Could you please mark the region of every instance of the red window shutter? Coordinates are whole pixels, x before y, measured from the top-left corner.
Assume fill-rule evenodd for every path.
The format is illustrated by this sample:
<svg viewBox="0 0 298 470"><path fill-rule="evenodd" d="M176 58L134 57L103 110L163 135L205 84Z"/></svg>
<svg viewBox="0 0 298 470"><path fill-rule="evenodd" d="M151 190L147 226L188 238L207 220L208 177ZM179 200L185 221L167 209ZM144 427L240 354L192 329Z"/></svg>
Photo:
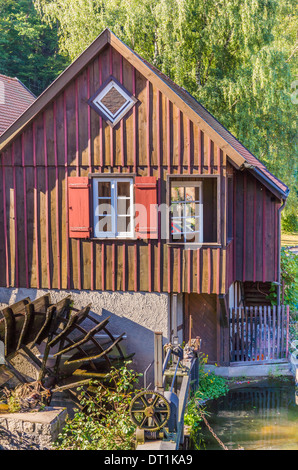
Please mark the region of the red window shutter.
<svg viewBox="0 0 298 470"><path fill-rule="evenodd" d="M69 231L69 238L89 238L91 230L90 225L90 216L89 189L90 185L88 177L68 177L68 197Z"/></svg>
<svg viewBox="0 0 298 470"><path fill-rule="evenodd" d="M158 238L158 218L157 195L157 181L155 177L135 177L135 194L136 216L136 225L135 230L138 238L145 239L154 239Z"/></svg>

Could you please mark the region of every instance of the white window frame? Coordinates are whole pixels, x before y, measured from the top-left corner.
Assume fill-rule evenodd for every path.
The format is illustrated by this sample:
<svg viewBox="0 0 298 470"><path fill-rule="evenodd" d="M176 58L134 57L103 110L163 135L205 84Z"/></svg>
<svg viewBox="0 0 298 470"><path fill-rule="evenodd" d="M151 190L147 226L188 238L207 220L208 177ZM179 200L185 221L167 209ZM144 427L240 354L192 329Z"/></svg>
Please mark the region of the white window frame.
<svg viewBox="0 0 298 470"><path fill-rule="evenodd" d="M171 213L170 238L171 241L175 243L196 243L203 244L203 191L202 189L203 185L203 181L190 181L176 180L172 180L170 184L170 191ZM194 217L199 219L199 231L190 232L185 230L180 234L183 235L184 240L175 240L172 231L172 222L174 218L179 219L184 221L184 230L185 228L186 220L190 218L189 216L183 216L177 217L173 216L173 206L176 204L186 204L189 203L194 203L199 204L198 214ZM172 202L172 197L171 195L172 191L172 187L195 187L199 188L199 201L188 201L186 200L182 201ZM189 241L185 235L191 235L192 232L195 236L195 241Z"/></svg>
<svg viewBox="0 0 298 470"><path fill-rule="evenodd" d="M115 178L97 177L93 179L93 218L94 238L134 238L134 218L133 220L134 192L133 190L134 186L133 178ZM106 199L107 201L111 201L111 231L100 231L97 226L99 217L106 215L98 213L99 204L98 203L99 196L98 195L98 182L110 182L111 186L111 197L100 197L101 200ZM130 199L129 213L126 215L130 217L130 231L126 232L118 232L117 227L117 220L118 216L121 217L118 213L117 206L118 199ZM117 186L119 182L130 182L130 188L129 197L121 196L118 197L117 190Z"/></svg>

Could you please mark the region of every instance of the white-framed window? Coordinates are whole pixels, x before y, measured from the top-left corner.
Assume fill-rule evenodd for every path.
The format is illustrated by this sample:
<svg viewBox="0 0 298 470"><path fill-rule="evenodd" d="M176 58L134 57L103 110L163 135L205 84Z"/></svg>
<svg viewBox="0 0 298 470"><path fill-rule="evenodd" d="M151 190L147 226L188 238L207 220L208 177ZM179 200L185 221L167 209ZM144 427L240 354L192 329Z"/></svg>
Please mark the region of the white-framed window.
<svg viewBox="0 0 298 470"><path fill-rule="evenodd" d="M171 198L171 222L170 226L171 234L171 240L174 242L180 242L187 243L191 242L198 243L203 243L203 220L202 181L172 181L170 190Z"/></svg>
<svg viewBox="0 0 298 470"><path fill-rule="evenodd" d="M94 224L94 238L134 238L133 209L133 178L99 178L93 178L93 202Z"/></svg>

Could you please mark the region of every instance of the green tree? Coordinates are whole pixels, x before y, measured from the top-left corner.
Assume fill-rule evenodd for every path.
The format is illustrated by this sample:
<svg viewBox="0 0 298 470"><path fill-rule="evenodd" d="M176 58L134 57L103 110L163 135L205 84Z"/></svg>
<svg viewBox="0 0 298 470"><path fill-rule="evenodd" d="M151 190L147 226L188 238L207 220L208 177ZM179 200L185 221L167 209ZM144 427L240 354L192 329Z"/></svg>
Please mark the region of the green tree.
<svg viewBox="0 0 298 470"><path fill-rule="evenodd" d="M57 36L57 31L42 21L39 14L37 13L31 0L0 0L0 73L19 78L33 93L37 95L43 91L58 75L69 64L70 60L68 56L59 52L59 48Z"/></svg>
<svg viewBox="0 0 298 470"><path fill-rule="evenodd" d="M36 7L47 22L54 27L58 27L60 49L74 59L105 27L109 27L116 35L194 96L278 177L290 187L291 193L284 213L284 229L298 230L297 213L298 194L297 141L297 106L291 101L292 85L298 75L297 58L297 4L289 0L95 0L35 0Z"/></svg>
<svg viewBox="0 0 298 470"><path fill-rule="evenodd" d="M282 248L281 253L281 278L283 286L284 296L284 304L289 305L294 316L295 314L298 320L298 255L294 253L288 248Z"/></svg>

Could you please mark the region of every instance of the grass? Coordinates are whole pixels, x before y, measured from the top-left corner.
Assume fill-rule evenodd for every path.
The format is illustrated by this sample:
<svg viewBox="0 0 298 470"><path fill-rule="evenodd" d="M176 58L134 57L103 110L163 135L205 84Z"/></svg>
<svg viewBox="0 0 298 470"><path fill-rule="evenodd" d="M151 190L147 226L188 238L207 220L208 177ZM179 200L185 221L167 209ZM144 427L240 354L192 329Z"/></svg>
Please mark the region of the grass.
<svg viewBox="0 0 298 470"><path fill-rule="evenodd" d="M296 232L291 233L283 232L281 234L281 246L298 246L298 233Z"/></svg>

